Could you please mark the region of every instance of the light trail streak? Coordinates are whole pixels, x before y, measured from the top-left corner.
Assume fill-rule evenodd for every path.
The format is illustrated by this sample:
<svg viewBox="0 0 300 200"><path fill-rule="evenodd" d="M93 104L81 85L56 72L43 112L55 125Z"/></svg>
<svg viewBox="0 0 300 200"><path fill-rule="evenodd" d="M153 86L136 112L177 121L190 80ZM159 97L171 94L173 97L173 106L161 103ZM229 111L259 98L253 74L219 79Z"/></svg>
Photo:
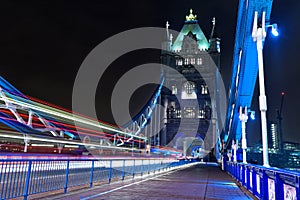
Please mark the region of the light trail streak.
<svg viewBox="0 0 300 200"><path fill-rule="evenodd" d="M50 120L46 120L49 122L59 125L65 126L71 128L77 129L77 131L70 129L64 128L60 128L48 126L45 126L45 125L32 122L32 125L43 128L47 128L55 130L55 129L60 130L68 131L68 132L91 136L96 137L103 138L111 140L113 140L113 138L106 137L109 136L113 137L115 135L113 134L107 133L94 130L80 127L77 127L73 125L63 123ZM2 119L8 120L10 121L19 122L15 119L3 117L0 117ZM18 114L26 119L29 117L27 115L19 113L21 114ZM10 111L4 110L0 111L6 113L11 115ZM118 136L116 139L122 138L125 139L125 137L123 136ZM144 143L144 141L134 140L135 142L139 142ZM81 132L83 131L91 132L96 134L89 134L91 133ZM97 134L106 135L104 136L94 135ZM83 130L81 131L78 131L78 129L79 129Z"/></svg>
<svg viewBox="0 0 300 200"><path fill-rule="evenodd" d="M79 145L99 148L108 149L117 149L122 150L137 151L141 149L139 149L130 147L130 148L125 147L107 146L90 143L85 143L68 140L62 140L62 138L58 139L52 138L47 138L35 137L27 135L26 138L33 141L49 142L54 143L66 144ZM17 135L7 134L1 131L0 132L0 137L16 139L20 139L23 140L24 138L24 136L22 135ZM12 133L17 133L19 134L19 132L14 132ZM11 132L13 131L9 131Z"/></svg>
<svg viewBox="0 0 300 200"><path fill-rule="evenodd" d="M92 126L97 128L101 128L107 130L115 132L135 138L141 139L143 140L147 139L145 137L137 136L131 133L127 133L118 129L104 125L97 121L89 119L64 111L44 105L40 103L34 102L30 100L25 99L21 97L12 95L13 94L9 94L5 99L1 98L0 99L22 107L25 107L42 112L43 113L52 115L61 118L72 121L76 121L84 124ZM11 97L8 96L13 96Z"/></svg>

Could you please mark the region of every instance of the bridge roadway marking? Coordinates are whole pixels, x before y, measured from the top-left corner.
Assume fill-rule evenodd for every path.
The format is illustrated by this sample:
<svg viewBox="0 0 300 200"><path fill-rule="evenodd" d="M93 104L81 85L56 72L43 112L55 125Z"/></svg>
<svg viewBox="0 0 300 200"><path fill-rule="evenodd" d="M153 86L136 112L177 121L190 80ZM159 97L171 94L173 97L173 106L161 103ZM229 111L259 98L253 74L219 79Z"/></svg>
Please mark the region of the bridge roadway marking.
<svg viewBox="0 0 300 200"><path fill-rule="evenodd" d="M170 200L177 199L206 199L215 200L220 199L241 200L252 199L255 197L248 195L237 186L229 175L224 172L222 172L216 164L199 164L183 169L183 168L169 172L160 174L144 179L138 181L134 180L130 184L118 183L98 186L86 190L82 190L61 195L53 196L48 199L80 199L84 200L93 199L164 199Z"/></svg>

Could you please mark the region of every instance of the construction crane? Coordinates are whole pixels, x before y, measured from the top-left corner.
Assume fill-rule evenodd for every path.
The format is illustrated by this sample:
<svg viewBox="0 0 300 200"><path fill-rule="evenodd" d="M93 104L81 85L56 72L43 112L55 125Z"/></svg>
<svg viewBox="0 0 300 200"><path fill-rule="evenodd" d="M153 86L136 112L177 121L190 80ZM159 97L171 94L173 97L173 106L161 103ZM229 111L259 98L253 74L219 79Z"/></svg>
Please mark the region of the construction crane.
<svg viewBox="0 0 300 200"><path fill-rule="evenodd" d="M282 113L283 105L285 93L283 91L281 94L281 98L280 109L275 110L277 111L277 120L278 124L277 128L278 136L279 150L282 151L283 149L283 144L282 129Z"/></svg>

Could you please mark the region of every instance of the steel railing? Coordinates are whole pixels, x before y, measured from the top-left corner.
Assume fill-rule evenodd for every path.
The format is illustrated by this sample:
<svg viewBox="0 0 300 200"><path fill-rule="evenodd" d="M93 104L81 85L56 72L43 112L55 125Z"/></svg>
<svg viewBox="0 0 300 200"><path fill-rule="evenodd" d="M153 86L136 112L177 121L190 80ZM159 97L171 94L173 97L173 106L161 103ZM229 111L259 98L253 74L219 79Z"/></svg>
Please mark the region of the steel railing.
<svg viewBox="0 0 300 200"><path fill-rule="evenodd" d="M146 174L154 174L160 171L166 171L171 170L175 167L181 166L190 163L189 161L180 160L156 159L135 159L113 160L92 160L88 159L84 160L69 160L65 159L49 160L39 160L27 159L19 160L14 159L12 160L0 160L0 199L9 199L23 196L25 200L29 195L57 190L63 190L65 194L69 188L76 186L82 186L93 187L94 184L105 184L114 181L122 180L135 177L136 176L142 176Z"/></svg>
<svg viewBox="0 0 300 200"><path fill-rule="evenodd" d="M300 191L299 187L300 181L300 173L295 171L281 169L273 167L266 167L257 165L249 164L237 163L226 161L224 163L225 170L230 174L238 181L249 191L254 195L260 199L293 200L300 199Z"/></svg>

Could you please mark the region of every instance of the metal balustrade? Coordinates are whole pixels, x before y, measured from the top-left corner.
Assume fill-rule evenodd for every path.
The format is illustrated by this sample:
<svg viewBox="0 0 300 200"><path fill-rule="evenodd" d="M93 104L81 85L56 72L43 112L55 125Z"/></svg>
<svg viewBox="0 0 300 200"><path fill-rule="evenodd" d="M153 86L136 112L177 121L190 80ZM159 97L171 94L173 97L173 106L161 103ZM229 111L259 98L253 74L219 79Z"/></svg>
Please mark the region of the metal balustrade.
<svg viewBox="0 0 300 200"><path fill-rule="evenodd" d="M70 187L81 186L93 187L94 183L101 184L109 183L112 181L119 181L137 176L141 176L150 174L154 174L160 171L164 171L171 170L175 167L184 165L190 163L189 161L180 160L170 160L166 159L162 160L146 159L108 160L93 160L89 159L71 160L62 159L50 160L34 160L30 159L16 160L6 160L2 159L0 162L0 199L9 199L23 196L25 200L29 195L58 190L62 190L66 193Z"/></svg>
<svg viewBox="0 0 300 200"><path fill-rule="evenodd" d="M230 174L239 182L249 191L259 199L278 200L293 200L300 199L300 173L295 171L281 169L273 167L266 167L257 165L249 164L237 163L226 161L224 161L224 167L226 171Z"/></svg>

